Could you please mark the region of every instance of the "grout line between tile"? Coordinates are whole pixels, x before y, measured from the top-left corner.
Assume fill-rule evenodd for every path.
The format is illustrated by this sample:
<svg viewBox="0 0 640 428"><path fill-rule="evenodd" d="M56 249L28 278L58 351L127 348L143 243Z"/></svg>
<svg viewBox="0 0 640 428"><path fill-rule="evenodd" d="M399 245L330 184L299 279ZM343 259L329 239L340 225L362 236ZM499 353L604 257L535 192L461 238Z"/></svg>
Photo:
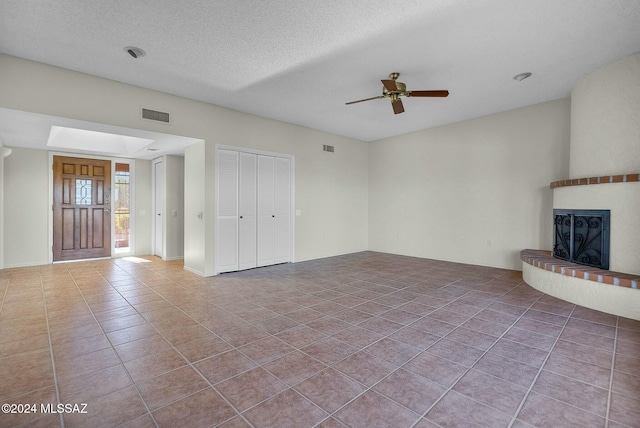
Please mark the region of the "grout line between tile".
<svg viewBox="0 0 640 428"><path fill-rule="evenodd" d="M330 417L333 417L339 420L335 415L366 393L372 391L382 395L386 398L398 405L419 416L416 422L417 424L421 418L420 414L400 403L399 403L392 398L373 390L373 388L385 380L399 370L416 357L426 350L420 352L399 366L367 352L365 349L389 337L403 328L405 328L425 317L425 315L417 320L405 325L401 328L386 335L353 353L329 365L328 367L333 369L364 387L362 392L346 402L342 406L330 413ZM348 358L357 352L365 352L373 356L396 366L396 368L370 386L368 386L362 383L348 374L335 367L335 365ZM430 346L434 345L444 338L443 336L432 344ZM378 317L387 312L387 311L377 315L372 315L372 317ZM464 296L464 295L455 299L451 302L455 301ZM377 300L380 296L372 300L367 300L370 301ZM353 324L350 326L357 326L361 323L357 324ZM437 289L443 288L451 284L446 285ZM402 288L403 289L409 287L409 286ZM390 310L397 308L393 307ZM402 290L400 289L395 291Z"/></svg>
<svg viewBox="0 0 640 428"><path fill-rule="evenodd" d="M49 347L50 356L51 360L53 376L55 392L57 404L61 404L59 389L57 379L57 375L54 356L50 329L49 322L49 318L47 306L46 301L46 294L44 288L44 283L42 280L42 274L39 275L40 280L45 314L45 319L47 328L47 332ZM64 418L63 413L59 413L60 424L61 428L65 428Z"/></svg>
<svg viewBox="0 0 640 428"><path fill-rule="evenodd" d="M539 369L531 383L527 391L521 401L513 416L508 428L512 428L517 419L517 418L530 394L532 392L533 388L542 372L555 347L568 323L571 318L571 316L575 310L575 305L569 314L566 319L559 334L547 354Z"/></svg>
<svg viewBox="0 0 640 428"><path fill-rule="evenodd" d="M69 271L71 278L92 316L105 338L109 343L116 356L125 370L131 382L131 386L133 386L154 424L159 428L159 426L146 402L143 398L136 384L126 368L119 354L115 351L115 347L104 330L101 324L97 319L91 306L86 299L84 292L80 288L72 272ZM111 288L114 288L108 280L97 269L93 268L96 274L107 282ZM112 265L119 268L114 262Z"/></svg>
<svg viewBox="0 0 640 428"><path fill-rule="evenodd" d="M131 305L161 337L168 342L172 349L178 353L186 362L189 367L190 367L222 398L237 414L219 424L220 425L237 416L243 419L250 426L254 427L231 402L217 389L213 383L209 381L199 369L172 343L167 339L163 333L159 330L132 305ZM159 293L150 286L140 280L147 287L151 289L166 301L173 307L181 312L186 316L230 346L239 353L253 361L252 359L230 343L228 342L195 319L160 293ZM138 390L135 381L133 383L141 399L147 408L156 426L159 426L147 404ZM185 399L194 395L201 391L197 391L185 397L181 397L181 398L156 409L153 411L155 412L176 402ZM256 368L255 366L249 369L228 378L218 383L231 379ZM180 288L185 288L164 275L163 278L164 278ZM229 350L216 355L231 351ZM164 373L157 376L161 376L167 373ZM258 367L262 367L258 363Z"/></svg>
<svg viewBox="0 0 640 428"><path fill-rule="evenodd" d="M396 372L402 368L411 361L424 352L428 352L428 348L420 352L401 365L396 367L396 368L379 380L370 386L365 385L343 372L332 366L349 357L346 357L341 360L334 363L330 366L344 375L364 386L365 390L344 404L339 408L334 411L331 415L333 418L340 411L356 400L367 392L373 390L373 388L385 380ZM455 384L444 392L441 396L426 412L421 415L413 410L400 403L389 397L376 391L373 391L382 395L396 404L406 409L419 416L414 425L418 423L430 409L442 399L451 389ZM366 351L366 349L374 344L379 342L395 333L394 331L361 349L357 352ZM467 293L465 293L442 307L438 308L439 309L460 299L470 292L471 292L475 289L469 289ZM501 297L507 294L520 284L515 284L512 288L500 295L497 295L497 297ZM401 328L401 329L409 326L417 322L424 317L428 316L428 314L408 324ZM446 335L441 337L429 346L430 347L436 344L446 337ZM448 284L436 289L442 289L447 287L461 280L459 280L452 283ZM476 312L473 316L480 312L490 305L487 305ZM470 368L457 380L459 380L472 368ZM483 355L477 359L481 359L488 351L488 350L483 353ZM456 329L462 326L462 324L457 325L451 324L456 326ZM501 338L499 338L493 343L497 342ZM510 328L502 334L504 335ZM535 301L539 300L540 296L537 300ZM463 345L470 346L465 344ZM517 322L517 320L513 323Z"/></svg>
<svg viewBox="0 0 640 428"><path fill-rule="evenodd" d="M529 310L541 299L542 295L540 295L537 299L530 304L527 308L494 342L479 358L474 361L474 362L444 393L423 413L418 421L426 416L448 393L452 391L455 386L473 367L481 359L497 344L499 340L503 338L515 325L524 315ZM473 399L473 397L469 397L465 395L465 397L469 398L485 406L493 409L504 414L506 413ZM498 297L503 297L517 287L520 284L516 284L509 290ZM515 414L520 410L518 407ZM512 424L509 425L510 428Z"/></svg>
<svg viewBox="0 0 640 428"><path fill-rule="evenodd" d="M612 357L611 366L610 371L611 369L609 384L607 402L605 417L605 428L608 428L609 424L609 419L611 403L613 382L615 364L616 356L617 343L619 324L619 317L616 317L616 326L614 338L614 343Z"/></svg>

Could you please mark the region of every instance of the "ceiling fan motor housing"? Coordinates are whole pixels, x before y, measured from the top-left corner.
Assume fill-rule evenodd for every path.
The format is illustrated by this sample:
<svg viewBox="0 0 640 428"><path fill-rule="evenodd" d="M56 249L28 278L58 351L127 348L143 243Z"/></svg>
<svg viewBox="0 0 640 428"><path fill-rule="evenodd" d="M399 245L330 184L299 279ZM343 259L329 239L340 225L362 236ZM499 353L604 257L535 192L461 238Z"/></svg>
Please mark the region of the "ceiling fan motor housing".
<svg viewBox="0 0 640 428"><path fill-rule="evenodd" d="M395 91L391 91L387 89L387 88L383 86L383 95L388 96L395 94L402 96L406 96L406 86L405 84L401 82L395 81L396 89Z"/></svg>

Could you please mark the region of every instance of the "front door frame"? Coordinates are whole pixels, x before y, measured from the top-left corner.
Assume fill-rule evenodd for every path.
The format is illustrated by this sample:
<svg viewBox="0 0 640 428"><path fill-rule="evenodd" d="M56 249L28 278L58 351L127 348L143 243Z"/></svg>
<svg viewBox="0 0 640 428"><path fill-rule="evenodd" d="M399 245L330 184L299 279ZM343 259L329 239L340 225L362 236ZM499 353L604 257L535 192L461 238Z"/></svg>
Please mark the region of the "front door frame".
<svg viewBox="0 0 640 428"><path fill-rule="evenodd" d="M135 190L135 160L123 158L103 156L97 156L79 153L57 152L49 151L49 183L48 187L49 201L49 216L48 233L49 239L48 264L54 263L53 258L53 248L54 244L53 227L53 190L53 160L54 156L60 156L87 159L106 160L111 161L111 188L114 189L115 181L115 163L126 163L130 165L130 249L130 253L115 254L115 215L111 215L111 243L110 258L131 256L135 254L135 240L134 236L135 224ZM113 205L114 198L113 196L110 201ZM70 261L54 262L57 263L62 263ZM86 259L89 260L100 260L98 259Z"/></svg>

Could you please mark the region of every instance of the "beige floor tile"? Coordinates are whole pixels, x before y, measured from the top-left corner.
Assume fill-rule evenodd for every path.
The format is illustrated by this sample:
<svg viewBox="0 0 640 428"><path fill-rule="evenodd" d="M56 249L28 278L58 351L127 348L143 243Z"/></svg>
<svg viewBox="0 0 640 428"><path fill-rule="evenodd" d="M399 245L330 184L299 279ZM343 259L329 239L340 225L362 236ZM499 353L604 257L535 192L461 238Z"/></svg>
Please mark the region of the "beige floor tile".
<svg viewBox="0 0 640 428"><path fill-rule="evenodd" d="M520 272L370 252L365 252L203 278L185 271L181 261L165 262L156 257L142 257L148 264L115 259L0 270L0 402L87 403L91 413L64 415L64 426L222 426L226 428L270 425L303 427L386 426L431 428L437 426L544 426L634 426L638 416L640 322L604 314L547 296L523 283ZM0 415L0 425L61 426L61 415Z"/></svg>

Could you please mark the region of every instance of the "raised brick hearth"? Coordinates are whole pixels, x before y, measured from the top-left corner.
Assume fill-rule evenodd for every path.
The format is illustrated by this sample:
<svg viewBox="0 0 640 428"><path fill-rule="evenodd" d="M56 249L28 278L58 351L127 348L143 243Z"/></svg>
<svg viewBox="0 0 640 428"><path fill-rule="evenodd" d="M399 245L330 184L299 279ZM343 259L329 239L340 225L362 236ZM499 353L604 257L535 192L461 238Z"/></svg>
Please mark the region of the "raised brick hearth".
<svg viewBox="0 0 640 428"><path fill-rule="evenodd" d="M559 274L610 285L638 289L640 284L640 276L599 269L565 261L553 257L550 251L540 250L526 249L521 251L520 256L521 260L535 267Z"/></svg>

